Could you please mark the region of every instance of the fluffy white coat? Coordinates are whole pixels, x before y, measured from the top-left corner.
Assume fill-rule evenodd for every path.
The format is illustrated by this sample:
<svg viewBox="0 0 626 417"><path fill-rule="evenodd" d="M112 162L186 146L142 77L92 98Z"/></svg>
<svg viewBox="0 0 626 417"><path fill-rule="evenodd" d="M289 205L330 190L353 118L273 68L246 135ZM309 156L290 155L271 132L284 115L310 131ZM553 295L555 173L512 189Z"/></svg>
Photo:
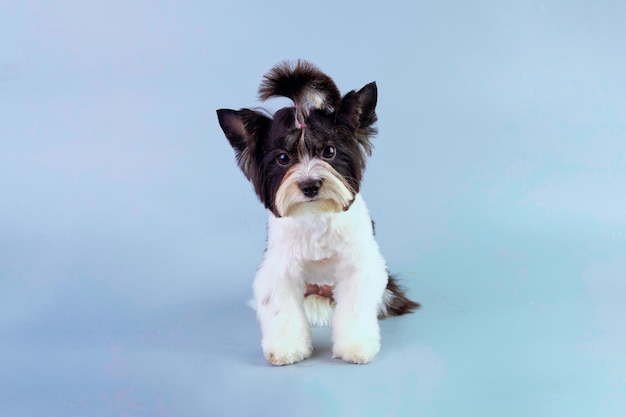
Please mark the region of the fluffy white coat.
<svg viewBox="0 0 626 417"><path fill-rule="evenodd" d="M322 324L332 316L333 357L354 363L367 363L380 351L380 335L377 315L379 307L383 299L388 278L385 261L374 238L370 215L361 196L357 194L353 203L347 211L336 213L306 214L280 218L269 214L267 249L254 281L254 294L258 318L262 329L262 346L265 357L274 365L285 365L300 361L311 355L312 347L308 314L312 322ZM336 304L333 313L328 298L308 296L305 304L305 283L334 286L333 294Z"/></svg>

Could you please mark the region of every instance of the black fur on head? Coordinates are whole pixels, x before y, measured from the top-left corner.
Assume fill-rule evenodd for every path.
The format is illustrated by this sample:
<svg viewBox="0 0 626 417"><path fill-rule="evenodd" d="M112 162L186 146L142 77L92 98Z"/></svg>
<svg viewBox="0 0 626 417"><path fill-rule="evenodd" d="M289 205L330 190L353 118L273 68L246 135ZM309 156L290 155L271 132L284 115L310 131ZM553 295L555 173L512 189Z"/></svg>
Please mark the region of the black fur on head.
<svg viewBox="0 0 626 417"><path fill-rule="evenodd" d="M347 186L353 198L359 190L367 156L371 154L372 146L370 140L376 133L374 125L377 119L375 108L377 100L377 88L375 82L369 83L358 91L350 91L342 97L333 80L307 61L298 61L294 66L286 62L277 65L265 77L258 92L262 100L277 96L289 97L294 102L294 106L280 109L272 116L266 112L247 109L234 110L222 109L217 111L220 125L235 152L239 166L253 185L258 196L265 206L276 215L280 216L276 206L276 194L290 168L305 160L319 159L327 162Z"/></svg>
<svg viewBox="0 0 626 417"><path fill-rule="evenodd" d="M322 109L329 113L336 109L340 101L340 93L334 81L312 64L306 61L298 60L294 67L290 62L286 61L277 65L266 75L259 89L259 97L263 100L279 96L290 98L294 103L307 117L312 109Z"/></svg>

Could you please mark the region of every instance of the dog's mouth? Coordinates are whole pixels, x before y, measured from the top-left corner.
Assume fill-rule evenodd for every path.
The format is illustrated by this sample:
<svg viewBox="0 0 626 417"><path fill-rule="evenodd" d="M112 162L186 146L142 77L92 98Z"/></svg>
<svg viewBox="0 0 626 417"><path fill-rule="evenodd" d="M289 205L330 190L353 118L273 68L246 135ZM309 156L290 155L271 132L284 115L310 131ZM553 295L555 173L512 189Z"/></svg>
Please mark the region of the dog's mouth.
<svg viewBox="0 0 626 417"><path fill-rule="evenodd" d="M307 197L299 204L320 204L322 205L321 209L324 209L324 207L331 208L335 211L341 211L345 208L342 206L342 202L334 200L333 199L317 195L319 196Z"/></svg>
<svg viewBox="0 0 626 417"><path fill-rule="evenodd" d="M344 206L335 200L321 197L316 197L312 198L307 198L306 200L294 203L287 208L281 215L282 217L294 216L298 216L312 214L337 213L347 210L349 206Z"/></svg>

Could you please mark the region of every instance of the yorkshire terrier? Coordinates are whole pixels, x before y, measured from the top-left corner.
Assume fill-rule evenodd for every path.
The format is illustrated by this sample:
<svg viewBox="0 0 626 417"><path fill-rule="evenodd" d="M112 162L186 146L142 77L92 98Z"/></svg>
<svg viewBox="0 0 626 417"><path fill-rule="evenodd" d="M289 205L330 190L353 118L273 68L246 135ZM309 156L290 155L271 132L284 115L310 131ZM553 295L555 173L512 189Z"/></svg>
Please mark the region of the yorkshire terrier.
<svg viewBox="0 0 626 417"><path fill-rule="evenodd" d="M262 349L267 360L274 365L292 364L309 357L313 350L309 325L332 325L332 356L351 363L368 363L380 351L380 335L378 319L410 313L420 305L410 300L389 273L374 236L374 224L359 190L367 157L372 153L371 140L375 134L377 87L375 81L356 91L350 91L342 97L334 81L309 62L299 60L296 64L281 62L266 74L259 90L260 100L281 96L291 99L295 105L277 110L273 116L264 111L247 109L236 110L222 109L217 111L220 125L235 152L239 167L252 184L260 200L269 211L267 247L254 281L254 299L262 333Z"/></svg>

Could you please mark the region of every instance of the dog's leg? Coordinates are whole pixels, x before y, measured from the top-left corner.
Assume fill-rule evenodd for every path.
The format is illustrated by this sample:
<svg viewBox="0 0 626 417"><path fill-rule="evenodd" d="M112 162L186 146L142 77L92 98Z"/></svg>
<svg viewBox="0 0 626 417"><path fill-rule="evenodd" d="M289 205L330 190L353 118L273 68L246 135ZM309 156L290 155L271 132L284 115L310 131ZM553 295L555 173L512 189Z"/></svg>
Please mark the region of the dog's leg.
<svg viewBox="0 0 626 417"><path fill-rule="evenodd" d="M312 352L312 345L309 324L305 314L303 303L305 290L300 270L292 265L285 266L284 258L266 253L266 258L257 272L254 283L254 292L257 309L257 315L262 331L262 346L264 354L267 360L274 365L286 365L298 362L310 356Z"/></svg>
<svg viewBox="0 0 626 417"><path fill-rule="evenodd" d="M377 314L378 306L387 281L387 274L385 264L382 256L378 255L356 266L352 263L344 268L339 270L334 292L336 304L333 320L333 357L352 363L367 363L373 359L380 349L380 335Z"/></svg>

